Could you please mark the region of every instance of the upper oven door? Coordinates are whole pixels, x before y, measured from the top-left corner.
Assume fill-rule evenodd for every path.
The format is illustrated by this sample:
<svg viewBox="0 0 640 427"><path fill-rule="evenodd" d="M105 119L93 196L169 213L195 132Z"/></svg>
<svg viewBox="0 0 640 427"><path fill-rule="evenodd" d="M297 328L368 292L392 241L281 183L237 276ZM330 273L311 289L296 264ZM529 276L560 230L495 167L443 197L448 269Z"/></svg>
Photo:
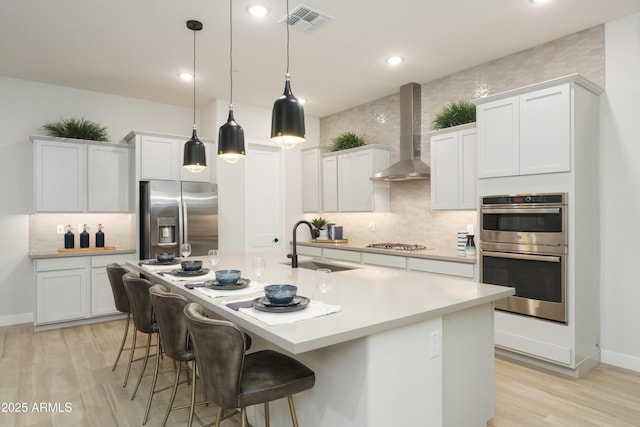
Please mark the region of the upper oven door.
<svg viewBox="0 0 640 427"><path fill-rule="evenodd" d="M547 205L543 206L521 205L493 205L481 207L481 224L480 237L481 241L534 245L567 245L567 234L566 205Z"/></svg>

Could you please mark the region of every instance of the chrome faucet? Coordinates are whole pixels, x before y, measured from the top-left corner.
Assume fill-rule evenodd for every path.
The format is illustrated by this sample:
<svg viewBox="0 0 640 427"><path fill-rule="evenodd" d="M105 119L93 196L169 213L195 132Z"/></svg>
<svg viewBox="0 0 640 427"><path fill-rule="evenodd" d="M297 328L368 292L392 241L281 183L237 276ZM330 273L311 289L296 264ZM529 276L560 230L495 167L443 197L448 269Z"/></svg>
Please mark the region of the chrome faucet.
<svg viewBox="0 0 640 427"><path fill-rule="evenodd" d="M296 247L297 242L296 235L297 227L301 224L306 224L309 228L312 239L319 236L319 230L314 230L312 224L308 221L304 220L300 220L294 225L293 230L293 244L292 253L290 256L292 260L291 264L292 268L298 268L298 259Z"/></svg>

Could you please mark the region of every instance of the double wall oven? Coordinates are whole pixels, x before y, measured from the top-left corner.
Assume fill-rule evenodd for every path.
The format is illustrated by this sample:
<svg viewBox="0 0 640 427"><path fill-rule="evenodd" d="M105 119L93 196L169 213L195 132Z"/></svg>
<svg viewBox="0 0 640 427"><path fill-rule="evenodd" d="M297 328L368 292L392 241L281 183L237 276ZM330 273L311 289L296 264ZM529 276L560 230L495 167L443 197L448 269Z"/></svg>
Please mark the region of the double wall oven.
<svg viewBox="0 0 640 427"><path fill-rule="evenodd" d="M568 252L567 219L567 193L556 193L552 194L529 194L482 196L480 215L480 282L515 287L515 295L496 302L495 309L563 323L567 323L567 256Z"/></svg>

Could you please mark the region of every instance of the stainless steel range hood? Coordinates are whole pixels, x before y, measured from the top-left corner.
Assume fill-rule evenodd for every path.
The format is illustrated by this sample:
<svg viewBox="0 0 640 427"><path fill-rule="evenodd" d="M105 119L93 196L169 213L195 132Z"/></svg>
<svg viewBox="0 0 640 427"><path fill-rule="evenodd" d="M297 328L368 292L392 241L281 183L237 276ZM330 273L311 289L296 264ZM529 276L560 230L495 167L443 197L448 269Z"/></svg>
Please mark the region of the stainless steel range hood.
<svg viewBox="0 0 640 427"><path fill-rule="evenodd" d="M400 181L428 179L430 174L430 170L429 166L420 160L421 148L421 86L416 83L408 83L400 87L400 147L399 152L400 160L396 163L372 176L370 180L389 181Z"/></svg>

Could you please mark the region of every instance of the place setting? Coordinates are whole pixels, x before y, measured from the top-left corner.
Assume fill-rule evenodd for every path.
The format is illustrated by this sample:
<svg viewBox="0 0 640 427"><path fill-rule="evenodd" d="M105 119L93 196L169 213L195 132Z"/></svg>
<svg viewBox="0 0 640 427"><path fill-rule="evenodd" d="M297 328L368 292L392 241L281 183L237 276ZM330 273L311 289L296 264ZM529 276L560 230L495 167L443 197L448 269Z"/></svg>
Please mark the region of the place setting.
<svg viewBox="0 0 640 427"><path fill-rule="evenodd" d="M252 293L258 292L262 289L261 285L256 282L252 282L249 278L243 278L241 270L235 269L221 269L214 272L216 278L204 280L200 283L186 283L185 287L196 291L211 298L215 298L230 295L234 295ZM210 250L208 254L209 263L215 268L219 260L218 250ZM264 271L264 266L261 267L260 274Z"/></svg>

